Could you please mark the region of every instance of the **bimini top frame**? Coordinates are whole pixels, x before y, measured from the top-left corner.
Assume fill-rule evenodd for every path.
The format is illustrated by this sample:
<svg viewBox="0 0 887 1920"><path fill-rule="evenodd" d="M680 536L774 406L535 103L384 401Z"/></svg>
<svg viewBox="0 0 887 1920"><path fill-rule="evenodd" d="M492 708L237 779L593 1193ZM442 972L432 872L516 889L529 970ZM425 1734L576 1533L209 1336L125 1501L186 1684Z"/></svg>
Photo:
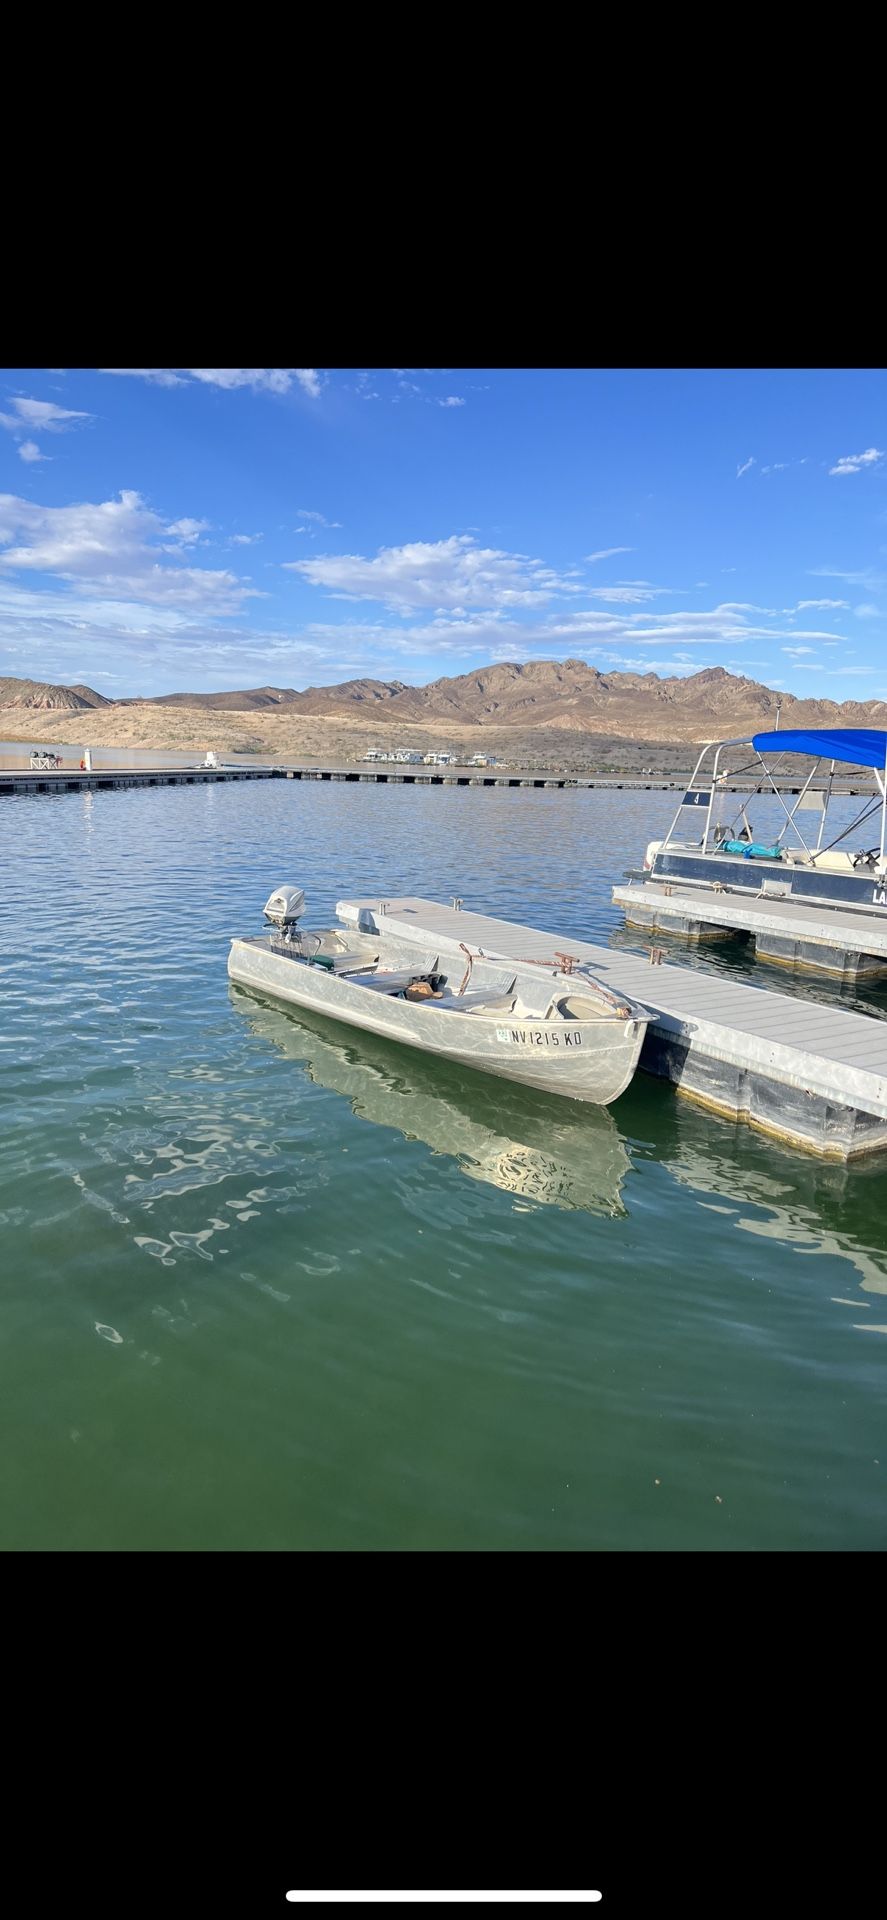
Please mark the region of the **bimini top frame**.
<svg viewBox="0 0 887 1920"><path fill-rule="evenodd" d="M754 757L746 766L730 770L733 776L747 772L759 775L754 793L771 792L782 806L786 821L812 865L879 809L880 813L879 864L884 862L887 836L887 731L860 729L832 730L778 730L704 744L689 783L662 845L662 851L672 842L679 821L685 821L688 807L705 810L705 826L700 849L707 853L713 833L712 815L715 799L730 774L720 768L720 756L727 748L751 747ZM835 839L823 847L822 839L836 768L840 764L872 770L878 794L865 802L858 815ZM814 763L790 811L772 775L781 769L768 767L764 754L809 756ZM814 848L809 847L796 821L796 814L804 807L820 811L819 831ZM829 762L826 786L812 788L813 779L822 763ZM739 808L748 841L753 840L743 801ZM702 769L712 755L711 769L704 775Z"/></svg>

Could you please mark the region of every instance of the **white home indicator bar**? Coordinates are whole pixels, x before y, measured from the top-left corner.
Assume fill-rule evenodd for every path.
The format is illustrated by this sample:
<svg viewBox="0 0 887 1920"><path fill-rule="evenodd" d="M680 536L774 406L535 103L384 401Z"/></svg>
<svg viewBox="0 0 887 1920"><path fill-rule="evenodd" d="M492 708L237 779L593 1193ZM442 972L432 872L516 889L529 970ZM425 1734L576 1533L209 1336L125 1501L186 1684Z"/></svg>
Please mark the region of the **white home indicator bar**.
<svg viewBox="0 0 887 1920"><path fill-rule="evenodd" d="M292 1891L287 1892L286 1897L289 1902L323 1902L327 1903L350 1902L412 1902L416 1901L439 1902L570 1902L577 1903L602 1901L601 1891L381 1891Z"/></svg>

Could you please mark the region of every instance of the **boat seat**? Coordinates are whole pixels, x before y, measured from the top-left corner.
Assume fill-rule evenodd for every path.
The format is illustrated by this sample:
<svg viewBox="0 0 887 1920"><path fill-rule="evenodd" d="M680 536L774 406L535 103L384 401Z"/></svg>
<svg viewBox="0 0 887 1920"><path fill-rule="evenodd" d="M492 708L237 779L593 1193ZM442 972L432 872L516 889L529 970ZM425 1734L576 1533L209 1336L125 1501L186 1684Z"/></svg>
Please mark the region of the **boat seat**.
<svg viewBox="0 0 887 1920"><path fill-rule="evenodd" d="M514 993L503 994L499 991L488 989L456 995L451 995L438 1000L432 998L423 1003L445 1010L468 1012L479 1010L510 1012L514 1002Z"/></svg>
<svg viewBox="0 0 887 1920"><path fill-rule="evenodd" d="M854 872L853 854L843 850L836 849L818 855L813 862L814 867L826 872L839 873Z"/></svg>
<svg viewBox="0 0 887 1920"><path fill-rule="evenodd" d="M331 970L336 973L364 971L374 964L373 958L365 953L351 952L346 952L329 955L317 955L317 963L331 962Z"/></svg>
<svg viewBox="0 0 887 1920"><path fill-rule="evenodd" d="M538 973L524 973L517 984L518 1002L520 1009L530 1016L541 1017L545 1015L554 998L568 990L564 987L563 979L556 976L553 970L539 968Z"/></svg>
<svg viewBox="0 0 887 1920"><path fill-rule="evenodd" d="M349 984L358 985L376 992L390 994L399 993L423 977L426 970L412 967L408 969L361 973L357 972L350 975Z"/></svg>

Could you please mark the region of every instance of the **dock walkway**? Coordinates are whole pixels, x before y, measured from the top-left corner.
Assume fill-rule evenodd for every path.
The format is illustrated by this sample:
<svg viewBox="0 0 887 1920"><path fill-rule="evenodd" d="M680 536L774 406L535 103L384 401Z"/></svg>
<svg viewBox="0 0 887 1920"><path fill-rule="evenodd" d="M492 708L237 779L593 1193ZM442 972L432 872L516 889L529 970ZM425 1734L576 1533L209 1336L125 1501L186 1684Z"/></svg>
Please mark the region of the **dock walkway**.
<svg viewBox="0 0 887 1920"><path fill-rule="evenodd" d="M86 771L70 766L44 770L0 766L0 796L38 793L43 794L191 784L250 779L284 779L303 782L353 783L397 786L558 790L620 792L659 791L673 793L684 791L689 776L583 775L516 769L483 770L467 768L435 769L404 764L396 768L350 763L313 764L282 762L267 764L223 764L215 769L195 766L146 767L101 765ZM871 786L834 784L833 794L869 794ZM729 792L752 792L754 784L748 780L726 781L722 790ZM800 793L800 787L782 786L785 795Z"/></svg>
<svg viewBox="0 0 887 1920"><path fill-rule="evenodd" d="M266 765L253 767L224 767L215 769L202 767L102 768L81 771L75 768L55 770L0 770L0 797L21 794L61 794L137 788L191 785L283 777L283 769Z"/></svg>
<svg viewBox="0 0 887 1920"><path fill-rule="evenodd" d="M692 940L738 935L753 940L758 957L788 965L813 968L848 982L887 974L887 915L882 907L819 907L812 902L686 885L671 881L646 880L639 884L620 884L613 887L612 900L623 909L627 921L636 926L678 934Z"/></svg>
<svg viewBox="0 0 887 1920"><path fill-rule="evenodd" d="M646 1006L653 1014L641 1058L642 1068L673 1081L679 1090L728 1115L741 1118L794 1144L840 1160L887 1145L887 1022L668 963L653 967L645 957L411 896L382 901L378 896L339 902L338 913L352 919L361 907L384 915L392 930L456 958L461 946L514 961L545 961L564 951L585 962L606 984Z"/></svg>

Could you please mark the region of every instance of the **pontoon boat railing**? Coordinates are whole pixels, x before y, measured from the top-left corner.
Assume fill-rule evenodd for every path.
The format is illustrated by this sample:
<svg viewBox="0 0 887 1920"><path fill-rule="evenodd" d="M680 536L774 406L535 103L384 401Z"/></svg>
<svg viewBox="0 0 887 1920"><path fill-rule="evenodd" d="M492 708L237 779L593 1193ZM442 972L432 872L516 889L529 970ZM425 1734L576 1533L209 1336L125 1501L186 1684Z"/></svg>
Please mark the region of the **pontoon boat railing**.
<svg viewBox="0 0 887 1920"><path fill-rule="evenodd" d="M818 856L829 851L869 817L880 803L881 822L879 860L883 863L887 841L887 756L884 768L866 767L864 771L872 774L878 790L874 802L867 802L849 826L824 847L822 843L826 817L832 796L837 762L831 757L815 847L810 848L797 822L796 816L820 768L827 759L827 755L813 756L813 764L792 808L787 807L770 769L751 737L745 736L719 742L704 742L688 784L662 843L662 851L669 846L686 806L698 804L691 796L704 797L705 824L701 844L701 852L708 852L712 830L715 799L720 790L717 782L728 776L719 774L720 757L724 750L737 746L751 747L755 758L749 764L750 771L758 763L761 771L751 797L766 790L767 784L781 806L787 823L813 865ZM701 769L712 752L714 757L708 782L701 777ZM744 799L738 808L750 838L751 834ZM778 763L786 757L780 753L774 770L778 776L783 770Z"/></svg>

